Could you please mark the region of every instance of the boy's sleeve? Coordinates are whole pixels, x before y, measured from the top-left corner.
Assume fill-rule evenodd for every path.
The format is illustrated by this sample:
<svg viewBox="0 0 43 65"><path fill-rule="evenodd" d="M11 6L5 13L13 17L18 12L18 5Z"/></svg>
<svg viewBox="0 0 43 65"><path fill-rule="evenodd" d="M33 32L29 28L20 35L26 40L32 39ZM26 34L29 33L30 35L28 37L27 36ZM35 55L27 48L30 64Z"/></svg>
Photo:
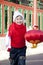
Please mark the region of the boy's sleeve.
<svg viewBox="0 0 43 65"><path fill-rule="evenodd" d="M8 49L11 49L11 39L8 35L8 31L5 37L5 44L7 51L11 51Z"/></svg>

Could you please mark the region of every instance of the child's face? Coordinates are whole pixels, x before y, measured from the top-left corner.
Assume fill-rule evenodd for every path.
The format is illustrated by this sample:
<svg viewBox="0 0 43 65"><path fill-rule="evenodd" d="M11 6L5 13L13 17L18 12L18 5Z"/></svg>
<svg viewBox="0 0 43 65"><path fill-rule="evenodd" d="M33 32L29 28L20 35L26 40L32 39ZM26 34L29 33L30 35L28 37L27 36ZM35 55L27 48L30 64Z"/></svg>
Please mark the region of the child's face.
<svg viewBox="0 0 43 65"><path fill-rule="evenodd" d="M16 24L21 25L23 22L23 18L21 16L17 16L15 20L16 22Z"/></svg>

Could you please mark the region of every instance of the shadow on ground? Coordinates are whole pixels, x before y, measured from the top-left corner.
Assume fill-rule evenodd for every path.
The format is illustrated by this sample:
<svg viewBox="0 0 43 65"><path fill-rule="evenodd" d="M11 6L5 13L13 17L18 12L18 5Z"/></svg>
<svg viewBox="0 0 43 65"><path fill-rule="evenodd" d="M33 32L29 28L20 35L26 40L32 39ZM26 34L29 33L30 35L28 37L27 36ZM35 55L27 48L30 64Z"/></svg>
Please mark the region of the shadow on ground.
<svg viewBox="0 0 43 65"><path fill-rule="evenodd" d="M34 55L30 55L25 58L28 60L43 60L43 54L36 54Z"/></svg>
<svg viewBox="0 0 43 65"><path fill-rule="evenodd" d="M26 65L43 65L43 54L38 54L34 55L30 55L26 57Z"/></svg>
<svg viewBox="0 0 43 65"><path fill-rule="evenodd" d="M10 65L8 58L7 60L0 61L0 65Z"/></svg>

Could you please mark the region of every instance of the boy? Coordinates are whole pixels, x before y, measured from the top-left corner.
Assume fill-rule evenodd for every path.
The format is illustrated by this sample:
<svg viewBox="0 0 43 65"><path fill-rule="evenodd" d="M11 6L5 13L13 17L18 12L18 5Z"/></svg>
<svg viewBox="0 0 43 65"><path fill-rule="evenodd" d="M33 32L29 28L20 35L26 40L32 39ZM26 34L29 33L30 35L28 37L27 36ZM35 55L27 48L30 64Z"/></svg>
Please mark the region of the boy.
<svg viewBox="0 0 43 65"><path fill-rule="evenodd" d="M24 36L26 32L26 28L24 24L23 25L24 18L22 14L18 11L15 11L13 17L13 22L10 26L8 32L8 36L11 41L11 43L8 43L11 45L10 49L11 47L10 52L10 64L13 65L25 65L25 61L26 57L25 58L26 54L26 48ZM9 50L8 49L8 51L9 51Z"/></svg>

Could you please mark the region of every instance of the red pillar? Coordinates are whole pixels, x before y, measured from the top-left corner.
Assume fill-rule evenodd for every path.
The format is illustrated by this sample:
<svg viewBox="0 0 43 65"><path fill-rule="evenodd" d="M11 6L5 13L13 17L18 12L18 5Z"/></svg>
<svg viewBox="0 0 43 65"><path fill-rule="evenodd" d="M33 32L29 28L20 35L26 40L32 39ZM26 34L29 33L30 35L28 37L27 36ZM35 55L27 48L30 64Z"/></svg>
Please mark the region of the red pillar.
<svg viewBox="0 0 43 65"><path fill-rule="evenodd" d="M37 25L37 0L34 0L34 24Z"/></svg>
<svg viewBox="0 0 43 65"><path fill-rule="evenodd" d="M2 5L2 36L4 33L4 5Z"/></svg>

